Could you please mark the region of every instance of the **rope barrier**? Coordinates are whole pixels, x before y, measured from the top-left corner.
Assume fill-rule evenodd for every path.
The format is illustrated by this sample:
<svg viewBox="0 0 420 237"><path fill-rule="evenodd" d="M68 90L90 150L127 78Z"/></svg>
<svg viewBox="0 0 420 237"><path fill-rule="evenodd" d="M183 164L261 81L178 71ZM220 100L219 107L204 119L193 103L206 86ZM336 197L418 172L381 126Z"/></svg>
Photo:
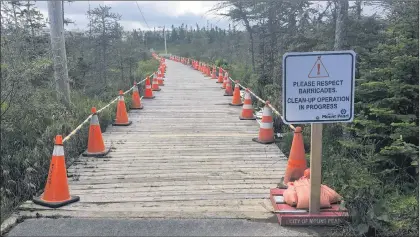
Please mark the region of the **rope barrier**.
<svg viewBox="0 0 420 237"><path fill-rule="evenodd" d="M267 105L270 107L274 114L275 114L281 118L284 123L284 119L282 115L281 115L279 111L270 104ZM249 89L249 93L253 96L258 100L263 103L265 103L265 101L254 93L254 92ZM289 124L288 126L294 131L295 131L295 127L293 125ZM239 83L235 83L238 84L242 89L246 89L246 87L245 87ZM233 82L235 82L230 76L229 79ZM224 71L226 70L221 69Z"/></svg>
<svg viewBox="0 0 420 237"><path fill-rule="evenodd" d="M279 111L270 104L269 103L269 108L271 109L273 113L280 117L282 120L284 124L285 122L284 117L281 115ZM267 102L265 101L254 93L254 92L249 89L250 94L258 100L263 103ZM289 124L288 127L294 131L295 131L296 128L293 125ZM244 86L238 83L237 84L243 89L247 89ZM190 58L186 58L188 59L192 62L193 61L197 61ZM227 72L227 71L220 67L218 68L221 68L223 72ZM235 82L230 76L229 79L233 82ZM212 65L212 67L217 67L216 65Z"/></svg>
<svg viewBox="0 0 420 237"><path fill-rule="evenodd" d="M87 123L88 123L92 116L92 114L91 114L80 124L64 138L63 139L63 143L68 140L75 134ZM97 114L104 110L117 101L119 97L117 97L109 103L103 107L101 109L97 110ZM133 85L132 87L123 93L124 95L128 93L133 90L135 86ZM143 80L137 83L136 82L136 86L146 81L146 79L143 79ZM153 77L153 73L149 76L152 77ZM141 100L143 97L142 95Z"/></svg>

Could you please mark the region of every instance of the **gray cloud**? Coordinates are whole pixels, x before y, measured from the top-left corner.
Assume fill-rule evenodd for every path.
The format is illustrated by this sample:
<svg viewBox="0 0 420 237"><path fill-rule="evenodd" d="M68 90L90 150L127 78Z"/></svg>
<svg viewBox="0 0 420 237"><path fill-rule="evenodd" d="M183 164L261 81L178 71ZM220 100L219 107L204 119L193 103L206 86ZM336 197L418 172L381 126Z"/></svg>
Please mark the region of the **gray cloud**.
<svg viewBox="0 0 420 237"><path fill-rule="evenodd" d="M199 7L195 9L191 8L195 12L194 13L187 11L182 12L184 6L185 9L185 2L182 7L180 2L151 2L137 1L145 18L150 28L161 26L171 27L171 25L178 26L182 24L195 27L196 23L201 27L206 26L208 20L208 23L223 28L227 28L229 23L228 19L223 19L217 16L206 13L203 7ZM76 1L64 4L65 12L65 17L70 19L75 22L75 25L70 25L66 28L72 29L76 28L83 29L87 27L88 20L86 15L89 8L93 9L101 5L106 5L111 7L111 11L121 15L121 23L126 30L130 30L134 28L147 28L138 8L135 1L114 1L110 2L104 1ZM47 18L47 2L43 1L37 1L36 5ZM208 9L216 3L207 3L206 9Z"/></svg>

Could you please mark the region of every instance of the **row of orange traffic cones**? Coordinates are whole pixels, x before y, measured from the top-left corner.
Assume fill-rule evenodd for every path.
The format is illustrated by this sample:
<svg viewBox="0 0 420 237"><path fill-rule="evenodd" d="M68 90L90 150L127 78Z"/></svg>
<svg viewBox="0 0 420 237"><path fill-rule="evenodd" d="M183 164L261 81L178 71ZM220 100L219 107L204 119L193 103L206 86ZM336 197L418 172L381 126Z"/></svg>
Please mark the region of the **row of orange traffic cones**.
<svg viewBox="0 0 420 237"><path fill-rule="evenodd" d="M218 79L217 83L223 83L221 89L225 90L224 96L233 96L230 105L235 106L242 106L241 114L239 118L242 120L256 120L256 116L254 115L250 90L246 88L243 102L241 101L240 92L239 81L235 81L235 87L233 92L232 87L228 72L219 67L218 78L215 74L217 67L213 66L211 77L213 79ZM303 176L304 171L307 169L307 164L305 156L305 152L301 127L296 127L293 139L287 168L284 176L283 183L286 184ZM258 138L252 139L253 141L264 144L275 143L274 134L272 110L269 101L266 101L261 120ZM192 63L193 68L200 71L207 76L210 68L208 66L197 61L193 61Z"/></svg>
<svg viewBox="0 0 420 237"><path fill-rule="evenodd" d="M70 195L67 177L66 164L64 154L63 140L61 135L57 135L55 139L55 144L50 165L47 181L45 185L44 192L40 197L33 197L33 203L52 208L57 208L80 200L80 197ZM91 110L92 114L90 122L88 137L88 145L87 150L81 155L85 156L92 157L104 156L110 152L110 147L106 147L104 143L98 117L96 108L94 106ZM163 79L166 66L164 63L164 59L162 57L159 71L154 74L153 81L153 87L151 86L149 77L146 77L144 99L154 99L153 91L159 90L159 84L163 85ZM124 99L124 93L120 89L115 122L114 120L113 126L129 126L132 122L128 120L128 116ZM132 103L130 109L143 109L140 96L136 82L135 81L132 96ZM157 58L157 55L152 55L156 58Z"/></svg>

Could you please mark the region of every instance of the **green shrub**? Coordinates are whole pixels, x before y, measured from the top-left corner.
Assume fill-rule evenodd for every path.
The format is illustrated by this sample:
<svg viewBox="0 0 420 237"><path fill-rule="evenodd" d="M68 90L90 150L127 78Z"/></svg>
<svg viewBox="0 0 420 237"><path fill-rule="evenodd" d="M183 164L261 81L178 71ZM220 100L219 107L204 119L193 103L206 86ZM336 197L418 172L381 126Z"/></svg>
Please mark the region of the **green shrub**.
<svg viewBox="0 0 420 237"><path fill-rule="evenodd" d="M72 103L68 109L58 102L54 91L37 87L27 93L27 103L20 103L10 106L2 118L1 129L1 154L2 158L1 169L2 176L0 193L1 209L1 219L3 220L9 215L13 208L22 202L29 199L43 191L50 163L55 136L60 134L64 137L68 134L91 114L91 107L101 108L117 97L118 93L117 88L110 88L99 95L86 93L88 91L73 90L71 94ZM66 163L70 165L86 149L89 123L87 123L64 144ZM106 127L112 123L116 113L116 102L98 114L102 131L105 131ZM155 59L139 62L138 74L142 77L155 71L159 64ZM126 107L129 108L131 104L131 93L127 93L125 97Z"/></svg>

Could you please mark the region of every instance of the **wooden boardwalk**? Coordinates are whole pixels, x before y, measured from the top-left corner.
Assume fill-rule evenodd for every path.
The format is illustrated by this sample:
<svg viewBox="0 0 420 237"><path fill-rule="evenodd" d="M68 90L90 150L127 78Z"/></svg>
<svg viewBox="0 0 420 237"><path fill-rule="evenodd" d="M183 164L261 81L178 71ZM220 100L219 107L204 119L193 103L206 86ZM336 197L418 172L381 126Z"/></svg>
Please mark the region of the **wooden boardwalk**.
<svg viewBox="0 0 420 237"><path fill-rule="evenodd" d="M265 219L273 217L271 205L269 201L269 189L275 187L284 173L287 160L275 144L263 145L250 140L258 136L259 124L255 121L241 121L238 117L242 108L228 105L232 97L225 97L219 83L184 65L166 59L167 69L165 84L160 92L155 92L156 98L152 100L143 100L144 110L129 111L129 119L133 121L133 125L126 127L108 127L103 135L106 142L114 147L106 158L89 158L81 157L68 169L70 194L80 196L80 201L57 209L51 209L36 205L29 201L20 206L21 215L38 213L45 216L124 218L230 218Z"/></svg>

